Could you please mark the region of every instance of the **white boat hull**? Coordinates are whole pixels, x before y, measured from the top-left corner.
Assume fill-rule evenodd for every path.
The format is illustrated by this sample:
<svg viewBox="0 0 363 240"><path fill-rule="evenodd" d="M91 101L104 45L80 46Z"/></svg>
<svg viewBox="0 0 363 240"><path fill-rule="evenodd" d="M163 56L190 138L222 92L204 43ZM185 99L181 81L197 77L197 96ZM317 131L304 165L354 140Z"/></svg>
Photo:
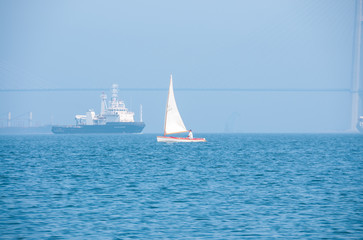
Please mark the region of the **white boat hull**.
<svg viewBox="0 0 363 240"><path fill-rule="evenodd" d="M157 142L206 142L206 139L204 138L194 138L190 139L188 138L174 137L158 136L157 137Z"/></svg>

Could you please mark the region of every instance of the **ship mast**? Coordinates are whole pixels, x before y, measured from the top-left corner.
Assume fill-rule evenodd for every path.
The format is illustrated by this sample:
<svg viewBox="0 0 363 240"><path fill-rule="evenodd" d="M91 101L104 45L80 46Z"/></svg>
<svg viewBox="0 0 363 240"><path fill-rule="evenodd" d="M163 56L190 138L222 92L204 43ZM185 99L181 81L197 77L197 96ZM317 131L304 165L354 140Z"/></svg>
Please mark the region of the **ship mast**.
<svg viewBox="0 0 363 240"><path fill-rule="evenodd" d="M100 115L104 115L105 113L106 108L107 110L107 105L106 101L107 99L107 95L103 92L101 95L101 111Z"/></svg>
<svg viewBox="0 0 363 240"><path fill-rule="evenodd" d="M117 102L118 96L118 86L117 84L113 84L112 87L112 95L111 102L112 108L117 108L118 106L118 100Z"/></svg>

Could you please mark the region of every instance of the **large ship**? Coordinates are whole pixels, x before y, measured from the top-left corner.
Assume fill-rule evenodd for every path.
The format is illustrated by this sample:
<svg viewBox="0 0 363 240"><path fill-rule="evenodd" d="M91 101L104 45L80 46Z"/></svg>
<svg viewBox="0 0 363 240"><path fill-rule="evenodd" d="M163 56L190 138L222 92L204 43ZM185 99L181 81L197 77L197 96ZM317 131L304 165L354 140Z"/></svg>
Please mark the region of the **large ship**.
<svg viewBox="0 0 363 240"><path fill-rule="evenodd" d="M100 114L96 115L94 110L90 110L84 115L75 115L76 125L64 126L52 126L52 132L56 134L77 134L100 133L141 133L145 126L145 124L142 120L142 109L140 109L140 122L134 122L134 112L130 112L126 107L124 102L118 99L118 85L114 84L112 86L112 96L111 100L107 106L107 96L103 93L101 96L101 110Z"/></svg>

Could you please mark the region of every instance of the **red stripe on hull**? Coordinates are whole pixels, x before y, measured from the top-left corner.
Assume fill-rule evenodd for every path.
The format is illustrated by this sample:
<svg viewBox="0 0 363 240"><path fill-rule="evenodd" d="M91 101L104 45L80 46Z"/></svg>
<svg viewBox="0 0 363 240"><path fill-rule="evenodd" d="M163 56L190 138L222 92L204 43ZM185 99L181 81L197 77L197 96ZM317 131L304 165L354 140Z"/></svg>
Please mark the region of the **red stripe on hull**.
<svg viewBox="0 0 363 240"><path fill-rule="evenodd" d="M161 136L157 136L158 141L161 140L163 140L173 142L173 141L176 142L180 141L181 142L206 142L206 139L204 138L193 138L191 139L187 137L175 137L169 136L171 137Z"/></svg>

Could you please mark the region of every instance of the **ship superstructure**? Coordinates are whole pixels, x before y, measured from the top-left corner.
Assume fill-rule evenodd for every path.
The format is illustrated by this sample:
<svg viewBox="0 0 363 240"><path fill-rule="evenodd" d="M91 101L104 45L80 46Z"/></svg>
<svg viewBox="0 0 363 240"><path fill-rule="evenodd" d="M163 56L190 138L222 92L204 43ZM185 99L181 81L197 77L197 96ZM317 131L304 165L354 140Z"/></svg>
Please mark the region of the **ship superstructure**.
<svg viewBox="0 0 363 240"><path fill-rule="evenodd" d="M113 83L112 88L112 95L111 99L107 105L107 98L106 94L102 93L101 98L101 109L100 114L96 115L95 111L91 109L84 115L75 115L76 125L70 126L55 126L51 129L53 133L140 133L146 125L142 121L142 116L140 118L140 122L135 122L134 117L134 112L129 111L126 107L124 101L118 99L118 85ZM140 111L140 117L143 114Z"/></svg>
<svg viewBox="0 0 363 240"><path fill-rule="evenodd" d="M84 115L75 115L76 125L104 125L109 122L134 122L134 112L130 112L126 107L124 102L118 99L118 85L114 84L112 86L112 97L107 106L107 95L102 92L101 99L101 110L99 115L96 115L94 110L90 110Z"/></svg>

